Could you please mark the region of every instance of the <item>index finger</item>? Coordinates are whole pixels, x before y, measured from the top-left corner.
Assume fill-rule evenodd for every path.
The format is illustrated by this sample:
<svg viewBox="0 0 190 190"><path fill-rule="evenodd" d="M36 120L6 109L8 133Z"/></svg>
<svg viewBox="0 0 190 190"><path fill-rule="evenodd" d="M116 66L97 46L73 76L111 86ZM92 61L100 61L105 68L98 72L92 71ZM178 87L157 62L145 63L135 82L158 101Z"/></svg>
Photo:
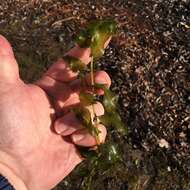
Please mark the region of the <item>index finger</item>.
<svg viewBox="0 0 190 190"><path fill-rule="evenodd" d="M68 82L73 80L77 78L78 73L77 72L73 72L70 68L67 62L63 59L59 59L58 61L51 66L45 74L46 75L52 78L61 82ZM68 55L78 59L83 63L86 65L90 62L92 58L91 57L91 49L89 48L82 48L77 45L75 47L68 51L65 55ZM109 43L111 39L111 38L106 42L104 47L106 48Z"/></svg>

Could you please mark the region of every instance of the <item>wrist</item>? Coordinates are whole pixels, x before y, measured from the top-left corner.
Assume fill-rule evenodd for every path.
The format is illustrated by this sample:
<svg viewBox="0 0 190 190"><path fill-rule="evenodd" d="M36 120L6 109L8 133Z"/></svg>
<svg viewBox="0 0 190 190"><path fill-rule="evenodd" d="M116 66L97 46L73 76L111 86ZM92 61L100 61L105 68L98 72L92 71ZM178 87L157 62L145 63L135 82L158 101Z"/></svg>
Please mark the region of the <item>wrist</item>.
<svg viewBox="0 0 190 190"><path fill-rule="evenodd" d="M16 190L28 190L25 184L24 183L17 174L16 174L7 166L3 163L0 162L0 174L6 178L9 182L15 189Z"/></svg>
<svg viewBox="0 0 190 190"><path fill-rule="evenodd" d="M21 167L17 166L19 165L19 162L18 162L12 158L9 154L0 151L0 174L6 178L13 187L17 190L28 190L24 181L21 176L24 176L23 171L20 170Z"/></svg>

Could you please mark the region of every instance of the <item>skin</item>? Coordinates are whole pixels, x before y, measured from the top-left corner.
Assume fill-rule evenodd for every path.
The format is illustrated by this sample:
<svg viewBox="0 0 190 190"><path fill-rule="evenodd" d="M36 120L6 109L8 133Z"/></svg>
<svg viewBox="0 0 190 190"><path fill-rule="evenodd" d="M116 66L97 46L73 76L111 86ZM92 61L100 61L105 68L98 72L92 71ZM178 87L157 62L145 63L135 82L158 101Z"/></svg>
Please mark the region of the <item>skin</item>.
<svg viewBox="0 0 190 190"><path fill-rule="evenodd" d="M34 84L26 84L19 78L18 66L11 47L7 40L2 36L0 36L0 122L0 173L4 174L13 184L17 189L24 189L25 185L26 189L37 190L47 190L52 188L73 170L83 159L77 150L76 145L90 147L96 146L96 141L85 129L81 128L80 123L75 116L70 110L73 106L80 104L78 95L81 89L80 81L77 78L77 73L73 73L64 61L60 59L50 67L50 69L43 75L41 79ZM80 59L84 64L88 64L90 60L90 49L82 49L76 46L67 53ZM106 84L110 87L111 82L109 76L104 71L100 71L95 74L95 82ZM98 101L95 106L95 111L97 115L103 115L104 111L103 107ZM106 136L106 128L102 125L97 126L101 132L100 137L102 144ZM90 78L86 75L86 83L90 85ZM19 187L19 183L23 183L23 188ZM97 91L98 94L102 94L102 91Z"/></svg>

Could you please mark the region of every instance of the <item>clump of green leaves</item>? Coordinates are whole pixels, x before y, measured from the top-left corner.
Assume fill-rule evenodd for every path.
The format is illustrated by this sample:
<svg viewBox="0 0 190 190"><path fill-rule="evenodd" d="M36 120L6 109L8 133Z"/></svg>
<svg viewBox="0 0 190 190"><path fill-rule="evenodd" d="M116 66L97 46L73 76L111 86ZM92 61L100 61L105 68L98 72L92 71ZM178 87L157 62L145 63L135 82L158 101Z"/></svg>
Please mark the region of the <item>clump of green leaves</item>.
<svg viewBox="0 0 190 190"><path fill-rule="evenodd" d="M113 21L109 20L105 21L101 20L102 21L94 21L90 23L89 24L88 26L77 35L76 39L75 39L78 45L83 48L90 47L91 49L91 54L93 58L97 58L101 57L104 53L104 46L106 42L116 31L116 23Z"/></svg>
<svg viewBox="0 0 190 190"><path fill-rule="evenodd" d="M105 111L105 114L102 116L100 118L101 123L105 125L106 126L112 126L118 132L122 135L126 135L127 133L127 129L123 123L120 116L117 111L117 98L106 86L102 85L98 85L96 86L104 90L104 94L102 103L103 103Z"/></svg>
<svg viewBox="0 0 190 190"><path fill-rule="evenodd" d="M90 171L88 176L86 177L80 187L85 190L89 190L91 185L92 179L95 174L97 170L104 168L105 170L118 161L121 161L117 145L112 142L108 142L104 144L101 144L99 138L99 131L97 125L101 123L107 126L111 126L113 131L121 135L127 135L127 129L123 123L119 114L117 110L117 98L109 89L106 85L102 84L95 84L94 79L94 61L101 57L104 53L104 47L106 42L115 34L116 30L116 22L109 20L97 20L99 21L94 21L88 24L87 27L78 34L75 39L76 43L82 48L91 48L91 62L90 67L91 83L92 93L80 92L80 106L73 109L73 110L77 117L81 122L84 128L88 129L89 133L94 136L97 142L98 146L97 150L88 150L82 151L81 149L81 154L85 157L90 161ZM64 58L69 64L71 69L75 72L79 72L80 78L82 82L84 78L84 70L88 69L84 65L80 60L71 56L65 56ZM101 100L105 110L105 114L103 116L97 117L94 111L93 105L98 100L96 99ZM95 96L95 90L100 89L104 90L104 95L100 97ZM87 106L92 106L93 114L87 109ZM85 86L85 82L81 84Z"/></svg>
<svg viewBox="0 0 190 190"><path fill-rule="evenodd" d="M80 150L83 155L87 157L89 164L88 163L88 168L86 173L89 174L84 177L80 187L81 190L91 190L92 182L98 172L102 173L108 170L113 168L117 162L122 161L119 150L118 146L112 142L107 142L107 143L99 145L98 151L91 151L93 150L86 152L85 150L81 149Z"/></svg>

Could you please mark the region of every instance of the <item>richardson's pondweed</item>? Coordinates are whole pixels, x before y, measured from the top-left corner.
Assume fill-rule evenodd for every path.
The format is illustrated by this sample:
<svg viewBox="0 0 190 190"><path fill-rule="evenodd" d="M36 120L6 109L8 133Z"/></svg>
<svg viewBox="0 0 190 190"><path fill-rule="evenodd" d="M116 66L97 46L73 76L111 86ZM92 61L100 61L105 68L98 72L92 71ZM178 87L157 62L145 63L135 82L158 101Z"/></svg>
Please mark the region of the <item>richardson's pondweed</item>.
<svg viewBox="0 0 190 190"><path fill-rule="evenodd" d="M101 144L99 137L99 131L97 127L98 124L102 124L110 128L108 131L110 132L109 137L113 132L123 136L127 135L127 128L123 123L117 109L117 97L109 89L106 85L102 84L96 84L94 81L94 67L95 61L103 55L105 50L104 49L105 44L116 32L116 23L111 20L98 20L92 22L88 24L86 28L81 31L75 38L76 43L82 48L91 48L91 60L90 67L85 66L80 60L71 56L65 56L64 58L70 66L71 70L80 74L78 75L84 88L86 84L84 81L84 73L90 72L92 93L80 92L80 106L74 108L73 111L81 122L84 128L86 128L92 136L94 136L97 142L98 146L96 150L87 150L83 148L79 147L80 151L83 156L89 160L90 164L88 175L84 179L81 185L81 189L90 190L92 180L95 175L97 170L102 169L106 170L112 165L117 162L122 160L118 151L118 146L109 139L105 144ZM105 115L98 117L95 113L94 108L94 104L97 100L101 101L103 105L105 110ZM104 91L104 95L98 97L95 93L96 89L100 89ZM92 114L88 108L89 106L91 106Z"/></svg>

